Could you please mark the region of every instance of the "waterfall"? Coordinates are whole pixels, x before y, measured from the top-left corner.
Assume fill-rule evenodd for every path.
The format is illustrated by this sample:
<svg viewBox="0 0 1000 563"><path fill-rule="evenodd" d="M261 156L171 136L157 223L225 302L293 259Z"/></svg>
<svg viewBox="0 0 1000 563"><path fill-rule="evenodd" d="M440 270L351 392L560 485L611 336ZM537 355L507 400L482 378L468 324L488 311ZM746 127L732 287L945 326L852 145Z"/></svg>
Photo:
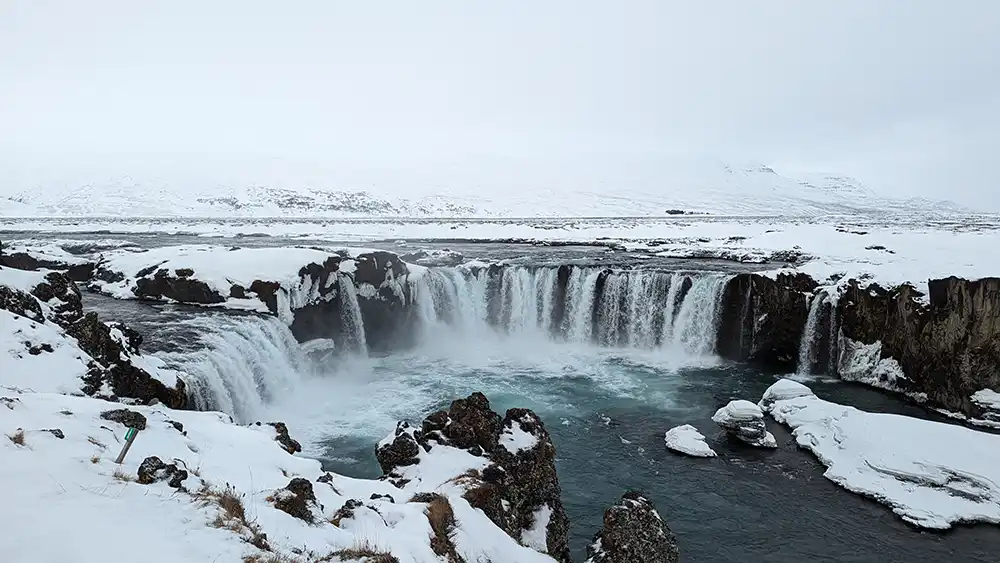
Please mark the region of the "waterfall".
<svg viewBox="0 0 1000 563"><path fill-rule="evenodd" d="M816 346L822 338L818 338L818 331L824 303L826 303L828 297L826 292L822 291L812 298L805 326L800 340L797 373L801 375L810 375L817 360L817 353Z"/></svg>
<svg viewBox="0 0 1000 563"><path fill-rule="evenodd" d="M721 295L729 276L705 274L692 280L692 284L681 304L674 323L673 332L673 345L686 353L693 355L708 355L715 352L718 327L720 320Z"/></svg>
<svg viewBox="0 0 1000 563"><path fill-rule="evenodd" d="M189 375L185 379L198 410L218 410L228 413L242 423L253 422L265 403L295 386L309 370L310 363L305 353L285 323L274 317L217 314L194 317L187 323L198 330L198 346L192 350L159 354L170 366Z"/></svg>
<svg viewBox="0 0 1000 563"><path fill-rule="evenodd" d="M356 354L367 354L367 345L363 318L353 279L346 275L338 275L339 289L342 298L342 302L340 311L342 323L344 330L344 348Z"/></svg>
<svg viewBox="0 0 1000 563"><path fill-rule="evenodd" d="M466 333L496 331L514 335L530 335L605 346L648 349L667 345L691 355L714 354L717 335L722 292L729 277L723 274L666 272L649 269L630 269L614 270L595 267L570 266L560 279L560 268L505 265L487 269L433 268L415 281L411 293L427 339L448 326Z"/></svg>

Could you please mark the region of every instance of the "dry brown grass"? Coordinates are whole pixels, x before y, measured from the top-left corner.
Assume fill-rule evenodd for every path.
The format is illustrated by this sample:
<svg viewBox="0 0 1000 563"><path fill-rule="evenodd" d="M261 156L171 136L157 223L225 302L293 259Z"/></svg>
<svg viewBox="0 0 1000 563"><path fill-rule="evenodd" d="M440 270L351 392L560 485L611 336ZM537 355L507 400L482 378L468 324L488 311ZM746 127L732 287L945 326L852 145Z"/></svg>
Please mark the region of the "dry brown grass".
<svg viewBox="0 0 1000 563"><path fill-rule="evenodd" d="M16 445L21 446L25 446L25 434L23 429L19 428L14 433L6 436Z"/></svg>
<svg viewBox="0 0 1000 563"><path fill-rule="evenodd" d="M249 555L243 557L243 563L293 563L294 559L284 555L269 552L265 553L257 553Z"/></svg>
<svg viewBox="0 0 1000 563"><path fill-rule="evenodd" d="M94 437L88 436L88 442L98 447L103 450L107 450L107 445L101 442L95 438Z"/></svg>
<svg viewBox="0 0 1000 563"><path fill-rule="evenodd" d="M205 486L193 495L197 501L205 505L215 505L220 509L220 513L211 523L212 527L227 529L235 533L244 534L247 542L264 551L271 551L266 536L254 520L248 519L243 501L244 495L228 484L222 489Z"/></svg>
<svg viewBox="0 0 1000 563"><path fill-rule="evenodd" d="M351 548L339 550L331 553L324 557L314 560L314 563L326 563L331 561L335 558L345 561L363 561L366 563L399 563L399 560L394 556L386 552L377 551L366 541L362 541Z"/></svg>
<svg viewBox="0 0 1000 563"><path fill-rule="evenodd" d="M120 467L115 469L112 476L116 480L127 483L134 482L136 478L132 475L123 471Z"/></svg>
<svg viewBox="0 0 1000 563"><path fill-rule="evenodd" d="M91 463L93 464L97 464L101 461L101 457L99 455L95 455L90 458Z"/></svg>

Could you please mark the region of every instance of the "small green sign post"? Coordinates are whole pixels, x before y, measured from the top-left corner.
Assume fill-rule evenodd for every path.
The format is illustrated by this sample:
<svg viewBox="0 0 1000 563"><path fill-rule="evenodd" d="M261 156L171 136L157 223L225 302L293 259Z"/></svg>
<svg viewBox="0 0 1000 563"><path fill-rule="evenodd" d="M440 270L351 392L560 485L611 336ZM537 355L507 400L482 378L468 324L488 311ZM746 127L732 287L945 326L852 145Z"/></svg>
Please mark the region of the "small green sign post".
<svg viewBox="0 0 1000 563"><path fill-rule="evenodd" d="M125 435L126 441L120 453L115 462L117 464L121 464L134 441L139 431L134 428L129 427Z"/></svg>

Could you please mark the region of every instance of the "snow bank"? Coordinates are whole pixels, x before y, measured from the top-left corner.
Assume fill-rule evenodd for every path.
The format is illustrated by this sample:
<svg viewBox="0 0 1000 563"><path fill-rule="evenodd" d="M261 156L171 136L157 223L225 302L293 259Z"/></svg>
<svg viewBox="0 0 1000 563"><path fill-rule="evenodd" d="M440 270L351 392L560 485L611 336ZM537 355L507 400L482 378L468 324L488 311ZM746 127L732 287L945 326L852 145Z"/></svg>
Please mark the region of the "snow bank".
<svg viewBox="0 0 1000 563"><path fill-rule="evenodd" d="M714 457L717 455L705 441L705 436L700 433L694 426L687 424L669 429L665 434L665 444L668 449L684 454L695 457Z"/></svg>
<svg viewBox="0 0 1000 563"><path fill-rule="evenodd" d="M408 502L412 494L386 482L355 479L334 475L319 481L322 474L319 462L286 453L275 440L270 426L237 427L222 413L174 411L160 407L130 407L147 420L122 466L112 463L124 442L125 425L100 418L101 412L121 406L93 399L53 394L0 392L0 432L12 437L0 439L0 494L13 506L31 507L31 511L0 510L0 549L7 561L71 561L87 563L134 559L137 552L149 563L196 561L238 562L261 551L246 541L254 534L265 533L271 550L292 562L315 560L341 550L366 546L374 551L390 553L405 563L440 563L429 542L433 534L423 502ZM439 487L454 509L456 525L450 534L458 552L468 561L490 560L499 563L553 562L551 558L519 545L463 500L452 482ZM273 500L289 497L285 485L298 476L311 482L316 498L317 523L308 524L274 507ZM180 491L161 482L143 486L132 481L141 462L152 455L190 472ZM244 508L245 518L230 518L212 498L228 486ZM353 510L344 505L354 499Z"/></svg>
<svg viewBox="0 0 1000 563"><path fill-rule="evenodd" d="M775 419L791 428L799 446L809 450L827 467L824 476L846 489L872 498L886 505L907 522L923 528L946 529L960 522L1000 523L1000 436L979 432L964 427L889 414L870 413L818 399L805 385L783 379L767 390L761 403Z"/></svg>
<svg viewBox="0 0 1000 563"><path fill-rule="evenodd" d="M0 308L0 393L5 388L27 389L39 392L70 393L79 394L83 376L87 374L90 357L80 349L75 340L67 336L63 329L47 321L35 321Z"/></svg>

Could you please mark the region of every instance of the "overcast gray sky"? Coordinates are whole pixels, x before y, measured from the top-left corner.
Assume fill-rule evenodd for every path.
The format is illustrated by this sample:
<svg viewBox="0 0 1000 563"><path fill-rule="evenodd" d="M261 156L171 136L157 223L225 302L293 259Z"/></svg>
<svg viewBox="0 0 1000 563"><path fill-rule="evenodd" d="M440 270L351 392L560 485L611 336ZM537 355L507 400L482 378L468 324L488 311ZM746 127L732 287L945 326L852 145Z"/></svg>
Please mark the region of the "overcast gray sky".
<svg viewBox="0 0 1000 563"><path fill-rule="evenodd" d="M989 0L704 1L448 1L420 2L299 1L3 0L0 13L0 170L29 182L54 171L95 170L110 174L174 168L192 175L225 173L228 166L246 171L263 159L281 158L303 164L431 162L505 155L562 155L569 159L692 152L727 160L763 162L790 174L808 170L852 174L880 193L940 197L1000 211L1000 2Z"/></svg>

